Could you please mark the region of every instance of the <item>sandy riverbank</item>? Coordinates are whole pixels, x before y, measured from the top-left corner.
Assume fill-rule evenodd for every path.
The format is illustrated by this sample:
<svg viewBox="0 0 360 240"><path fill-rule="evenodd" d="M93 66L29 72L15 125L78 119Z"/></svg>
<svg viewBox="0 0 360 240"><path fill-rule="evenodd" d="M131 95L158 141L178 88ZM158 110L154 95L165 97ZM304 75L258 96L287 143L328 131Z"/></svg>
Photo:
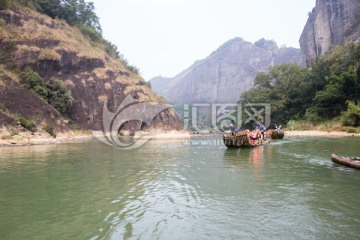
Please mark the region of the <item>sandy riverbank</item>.
<svg viewBox="0 0 360 240"><path fill-rule="evenodd" d="M83 134L75 132L57 133L56 138L50 136L47 132L43 131L32 133L28 131L20 132L13 136L12 137L10 133L3 129L2 132L0 129L0 146L25 146L34 145L57 144L66 143L78 141L87 140L95 138L100 138L104 137L101 131L97 132L93 132L88 134ZM169 131L165 132L161 131L156 131L151 133L141 132L136 133L135 138L140 138L143 136L148 136L152 139L177 139L190 138L190 133L185 131ZM116 132L113 136L117 136Z"/></svg>
<svg viewBox="0 0 360 240"><path fill-rule="evenodd" d="M102 137L102 133L100 132L92 134L81 134L73 132L62 133L58 134L55 139L46 132L37 132L33 133L27 132L21 132L14 136L11 136L7 133L0 133L0 146L24 146L33 145L56 144L67 143L72 142L92 139L98 137ZM179 132L175 131L165 132L157 131L159 132L147 133L141 132L135 135L135 137L147 136L151 136L151 139L173 139L205 137L208 138L221 138L224 133L211 133L191 134L185 131ZM310 130L300 131L296 130L290 131L285 130L285 137L294 137L298 136L309 137L360 137L360 133L350 133L335 131L326 131Z"/></svg>
<svg viewBox="0 0 360 240"><path fill-rule="evenodd" d="M303 136L306 137L360 137L360 133L350 133L338 131L330 131L310 130L305 130L299 131L301 130L295 130L291 131L289 130L285 130L285 137ZM226 134L230 134L230 132L225 132L223 133L208 133L192 134L191 137L222 137L222 135Z"/></svg>
<svg viewBox="0 0 360 240"><path fill-rule="evenodd" d="M360 137L360 134L358 133L351 133L336 131L328 131L310 130L299 131L297 130L289 131L285 130L285 137L288 136L299 136L318 137Z"/></svg>
<svg viewBox="0 0 360 240"><path fill-rule="evenodd" d="M61 133L57 133L57 137L55 138L49 135L47 132L43 131L32 133L28 131L20 132L13 136L5 131L0 131L0 146L19 146L38 145L53 144L57 144L69 142L85 140L94 138L92 134L83 134L72 132Z"/></svg>

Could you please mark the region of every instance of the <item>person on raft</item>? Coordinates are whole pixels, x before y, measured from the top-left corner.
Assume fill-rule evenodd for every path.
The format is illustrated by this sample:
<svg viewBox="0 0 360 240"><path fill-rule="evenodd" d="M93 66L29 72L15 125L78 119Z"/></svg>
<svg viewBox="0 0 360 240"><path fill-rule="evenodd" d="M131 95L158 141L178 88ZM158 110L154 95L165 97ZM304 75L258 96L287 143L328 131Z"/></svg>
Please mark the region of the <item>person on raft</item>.
<svg viewBox="0 0 360 240"><path fill-rule="evenodd" d="M231 135L235 135L237 131L237 128L232 124L230 124Z"/></svg>
<svg viewBox="0 0 360 240"><path fill-rule="evenodd" d="M250 140L257 140L261 137L261 133L257 130L253 130L250 134Z"/></svg>
<svg viewBox="0 0 360 240"><path fill-rule="evenodd" d="M278 127L276 123L275 126L275 128L279 134L281 131L281 125L279 126Z"/></svg>
<svg viewBox="0 0 360 240"><path fill-rule="evenodd" d="M258 128L262 136L262 139L265 139L265 127L263 123L263 121L259 121L261 122L258 122Z"/></svg>

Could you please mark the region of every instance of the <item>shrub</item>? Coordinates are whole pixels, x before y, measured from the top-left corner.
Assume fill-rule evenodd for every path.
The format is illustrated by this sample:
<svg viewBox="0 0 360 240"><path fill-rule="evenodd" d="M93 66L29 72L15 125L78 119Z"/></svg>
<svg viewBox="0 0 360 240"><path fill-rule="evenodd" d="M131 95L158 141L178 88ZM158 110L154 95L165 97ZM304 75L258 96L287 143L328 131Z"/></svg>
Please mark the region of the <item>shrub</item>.
<svg viewBox="0 0 360 240"><path fill-rule="evenodd" d="M19 131L17 130L12 130L10 133L10 135L11 137L19 134Z"/></svg>
<svg viewBox="0 0 360 240"><path fill-rule="evenodd" d="M0 103L0 112L6 112L7 110L7 109L4 104Z"/></svg>
<svg viewBox="0 0 360 240"><path fill-rule="evenodd" d="M349 133L357 133L357 129L355 128L351 128L346 132Z"/></svg>
<svg viewBox="0 0 360 240"><path fill-rule="evenodd" d="M34 72L31 68L27 67L24 71L20 73L20 82L25 88L29 90L34 89L38 86L42 86L43 84L42 82L43 80L39 75L38 73Z"/></svg>
<svg viewBox="0 0 360 240"><path fill-rule="evenodd" d="M71 98L65 85L62 81L54 77L50 78L50 80L44 85L43 80L38 74L28 67L24 71L20 73L20 83L27 89L31 91L41 98L45 100L62 114L67 115L69 112L72 102Z"/></svg>
<svg viewBox="0 0 360 240"><path fill-rule="evenodd" d="M24 117L17 117L17 120L20 122L21 126L28 130L32 132L36 132L37 129L36 128L35 124L30 120Z"/></svg>
<svg viewBox="0 0 360 240"><path fill-rule="evenodd" d="M348 104L348 108L347 111L342 114L342 122L344 126L352 126L357 127L355 126L360 126L360 105L355 103L351 101L348 101L347 104Z"/></svg>
<svg viewBox="0 0 360 240"><path fill-rule="evenodd" d="M102 40L102 36L101 33L97 32L94 28L86 24L79 24L78 27L80 30L84 35L89 37L92 41L96 42L100 42Z"/></svg>
<svg viewBox="0 0 360 240"><path fill-rule="evenodd" d="M47 99L48 93L46 89L44 87L40 86L36 86L32 91L38 96L45 100Z"/></svg>
<svg viewBox="0 0 360 240"><path fill-rule="evenodd" d="M14 50L15 50L16 46L15 42L13 41L7 41L3 43L3 47L6 52L10 52Z"/></svg>
<svg viewBox="0 0 360 240"><path fill-rule="evenodd" d="M105 51L111 56L115 58L120 59L120 53L118 51L117 46L106 40L103 40L103 41L105 45Z"/></svg>
<svg viewBox="0 0 360 240"><path fill-rule="evenodd" d="M56 138L56 134L53 127L50 125L45 125L43 129L53 137Z"/></svg>
<svg viewBox="0 0 360 240"><path fill-rule="evenodd" d="M55 51L50 49L45 49L41 51L38 57L38 59L43 60L48 60L57 61L61 60L61 55Z"/></svg>
<svg viewBox="0 0 360 240"><path fill-rule="evenodd" d="M135 74L140 75L140 71L138 67L130 65L127 65L127 67L131 72Z"/></svg>
<svg viewBox="0 0 360 240"><path fill-rule="evenodd" d="M10 7L12 2L11 0L1 0L0 3L0 8L1 10L6 9Z"/></svg>
<svg viewBox="0 0 360 240"><path fill-rule="evenodd" d="M53 77L47 82L46 86L48 89L48 100L49 104L50 104L61 113L65 115L68 115L72 102L71 98L68 92L66 87L62 81L54 77Z"/></svg>

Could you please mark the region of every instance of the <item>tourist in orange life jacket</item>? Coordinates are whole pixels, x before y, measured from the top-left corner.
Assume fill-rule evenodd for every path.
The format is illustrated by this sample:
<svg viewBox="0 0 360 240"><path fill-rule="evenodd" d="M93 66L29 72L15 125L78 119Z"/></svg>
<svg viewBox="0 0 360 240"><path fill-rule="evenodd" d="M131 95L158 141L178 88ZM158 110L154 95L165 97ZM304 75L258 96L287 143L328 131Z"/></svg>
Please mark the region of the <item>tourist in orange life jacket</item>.
<svg viewBox="0 0 360 240"><path fill-rule="evenodd" d="M250 140L258 140L259 136L258 131L254 130L250 133Z"/></svg>

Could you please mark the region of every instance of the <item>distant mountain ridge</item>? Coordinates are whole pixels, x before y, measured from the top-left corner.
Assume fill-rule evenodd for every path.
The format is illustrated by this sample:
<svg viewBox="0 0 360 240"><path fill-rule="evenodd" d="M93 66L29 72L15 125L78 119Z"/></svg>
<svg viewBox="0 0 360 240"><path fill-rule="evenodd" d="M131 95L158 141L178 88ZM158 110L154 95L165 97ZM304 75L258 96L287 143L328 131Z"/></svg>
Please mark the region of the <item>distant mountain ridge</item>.
<svg viewBox="0 0 360 240"><path fill-rule="evenodd" d="M291 48L279 48L274 41L262 39L253 44L240 38L235 38L226 42L204 59L196 62L191 66L173 78L167 79L156 78L150 80L154 90L162 95L172 102L236 102L239 100L241 93L249 89L253 86L254 79L258 72L265 71L272 66L285 63L292 63L304 65L299 49ZM158 83L161 82L165 85L159 88Z"/></svg>

